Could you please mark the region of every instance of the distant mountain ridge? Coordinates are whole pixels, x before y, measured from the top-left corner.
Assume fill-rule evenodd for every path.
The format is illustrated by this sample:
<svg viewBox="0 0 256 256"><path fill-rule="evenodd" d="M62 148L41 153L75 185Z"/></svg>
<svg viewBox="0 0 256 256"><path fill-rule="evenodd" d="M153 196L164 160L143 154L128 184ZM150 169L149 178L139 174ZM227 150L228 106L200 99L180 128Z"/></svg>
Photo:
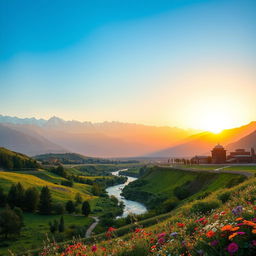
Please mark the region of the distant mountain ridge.
<svg viewBox="0 0 256 256"><path fill-rule="evenodd" d="M50 152L48 148L40 150L40 154L47 153L53 153L72 152L90 156L101 157L130 157L144 155L153 151L172 145L176 144L197 131L191 130L185 130L174 127L164 127L150 126L138 124L115 122L106 122L98 123L73 121L66 121L55 116L48 120L31 118L25 119L15 117L1 116L0 121L4 126L16 131L21 132L30 137L43 138L47 141L52 143L58 147L53 148L55 152ZM31 150L28 145L26 150L20 147L17 149L21 152L34 155L39 154L37 149L31 145ZM2 145L8 147L8 144ZM15 148L16 145L10 145Z"/></svg>

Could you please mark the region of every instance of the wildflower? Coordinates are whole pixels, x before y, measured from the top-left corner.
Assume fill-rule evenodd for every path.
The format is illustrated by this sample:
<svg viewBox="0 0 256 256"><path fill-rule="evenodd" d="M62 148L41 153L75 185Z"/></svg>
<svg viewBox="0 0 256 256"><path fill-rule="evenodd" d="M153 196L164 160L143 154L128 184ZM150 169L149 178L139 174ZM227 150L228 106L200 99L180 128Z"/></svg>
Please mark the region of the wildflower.
<svg viewBox="0 0 256 256"><path fill-rule="evenodd" d="M238 218L236 218L236 221L240 221L244 219L241 217Z"/></svg>
<svg viewBox="0 0 256 256"><path fill-rule="evenodd" d="M256 234L256 229L253 229L252 232L254 234Z"/></svg>
<svg viewBox="0 0 256 256"><path fill-rule="evenodd" d="M158 244L162 244L160 245L164 244L165 240L164 237L162 237L158 239Z"/></svg>
<svg viewBox="0 0 256 256"><path fill-rule="evenodd" d="M206 235L209 239L210 238L214 236L215 234L215 232L214 232L211 230L207 232Z"/></svg>
<svg viewBox="0 0 256 256"><path fill-rule="evenodd" d="M238 206L232 209L232 213L236 216L240 215L242 213L243 209L243 207L242 206Z"/></svg>
<svg viewBox="0 0 256 256"><path fill-rule="evenodd" d="M218 245L219 241L218 240L214 240L210 242L211 246L215 246Z"/></svg>
<svg viewBox="0 0 256 256"><path fill-rule="evenodd" d="M251 246L256 246L256 240L252 240L251 244L253 245Z"/></svg>
<svg viewBox="0 0 256 256"><path fill-rule="evenodd" d="M239 234L236 232L234 233L228 237L229 239L230 240L231 240L236 236Z"/></svg>
<svg viewBox="0 0 256 256"><path fill-rule="evenodd" d="M110 227L108 228L108 232L112 232L116 230L116 228Z"/></svg>
<svg viewBox="0 0 256 256"><path fill-rule="evenodd" d="M230 253L234 253L238 251L239 247L236 243L233 242L229 244L227 248L228 252Z"/></svg>
<svg viewBox="0 0 256 256"><path fill-rule="evenodd" d="M92 253L93 252L96 252L97 250L97 246L95 245L94 244L91 248Z"/></svg>
<svg viewBox="0 0 256 256"><path fill-rule="evenodd" d="M173 232L169 235L171 236L175 236L174 237L178 235L178 233L177 232Z"/></svg>
<svg viewBox="0 0 256 256"><path fill-rule="evenodd" d="M182 228L183 227L186 225L183 223L177 223L177 226Z"/></svg>
<svg viewBox="0 0 256 256"><path fill-rule="evenodd" d="M221 229L221 231L230 231L233 227L230 225L225 225L227 226L223 226Z"/></svg>
<svg viewBox="0 0 256 256"><path fill-rule="evenodd" d="M163 232L159 234L158 235L158 239L162 238L166 236L166 234L167 233Z"/></svg>

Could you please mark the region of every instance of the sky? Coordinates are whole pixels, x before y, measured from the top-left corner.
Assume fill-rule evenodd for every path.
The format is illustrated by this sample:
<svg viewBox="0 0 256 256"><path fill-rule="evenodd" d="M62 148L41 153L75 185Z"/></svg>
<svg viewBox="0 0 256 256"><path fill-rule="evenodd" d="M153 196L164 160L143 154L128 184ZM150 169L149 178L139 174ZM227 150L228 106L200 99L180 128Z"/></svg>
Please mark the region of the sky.
<svg viewBox="0 0 256 256"><path fill-rule="evenodd" d="M107 0L36 0L0 0L0 114L23 117L49 118L54 115L67 120L94 121L116 121L148 124L161 126L165 125L216 131L241 125L256 119L256 17L256 0L250 0Z"/></svg>

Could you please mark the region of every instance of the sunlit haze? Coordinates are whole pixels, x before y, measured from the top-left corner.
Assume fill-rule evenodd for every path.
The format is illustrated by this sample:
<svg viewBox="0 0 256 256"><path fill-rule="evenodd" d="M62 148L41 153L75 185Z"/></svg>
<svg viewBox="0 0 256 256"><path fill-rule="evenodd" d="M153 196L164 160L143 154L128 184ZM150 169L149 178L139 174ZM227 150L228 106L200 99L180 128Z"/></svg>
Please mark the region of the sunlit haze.
<svg viewBox="0 0 256 256"><path fill-rule="evenodd" d="M0 114L23 117L49 118L54 115L67 120L74 120L98 122L107 121L115 121L147 124L161 126L173 126L211 131L217 133L224 129L240 126L256 119L256 35L256 23L255 14L256 0L221 0L127 1L40 1L17 1L0 1L1 29L0 68Z"/></svg>

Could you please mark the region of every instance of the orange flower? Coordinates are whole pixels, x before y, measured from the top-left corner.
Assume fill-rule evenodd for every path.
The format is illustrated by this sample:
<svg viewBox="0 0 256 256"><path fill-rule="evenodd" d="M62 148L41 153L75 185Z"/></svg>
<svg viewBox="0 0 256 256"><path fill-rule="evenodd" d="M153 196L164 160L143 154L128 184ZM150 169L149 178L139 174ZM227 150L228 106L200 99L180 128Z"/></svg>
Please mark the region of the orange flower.
<svg viewBox="0 0 256 256"><path fill-rule="evenodd" d="M230 230L231 231L236 231L241 227L235 227Z"/></svg>
<svg viewBox="0 0 256 256"><path fill-rule="evenodd" d="M256 224L254 222L245 220L242 222L246 225L251 226L255 228L256 228Z"/></svg>
<svg viewBox="0 0 256 256"><path fill-rule="evenodd" d="M230 225L225 225L227 226L223 226L221 229L221 231L230 231L233 227Z"/></svg>
<svg viewBox="0 0 256 256"><path fill-rule="evenodd" d="M256 234L256 229L253 229L252 232L254 234Z"/></svg>
<svg viewBox="0 0 256 256"><path fill-rule="evenodd" d="M207 232L206 235L209 239L210 238L214 236L215 234L215 232L211 230Z"/></svg>
<svg viewBox="0 0 256 256"><path fill-rule="evenodd" d="M231 240L236 236L239 234L236 232L234 233L228 237L229 239L230 240Z"/></svg>
<svg viewBox="0 0 256 256"><path fill-rule="evenodd" d="M236 221L240 221L244 219L241 217L238 218L236 218Z"/></svg>

